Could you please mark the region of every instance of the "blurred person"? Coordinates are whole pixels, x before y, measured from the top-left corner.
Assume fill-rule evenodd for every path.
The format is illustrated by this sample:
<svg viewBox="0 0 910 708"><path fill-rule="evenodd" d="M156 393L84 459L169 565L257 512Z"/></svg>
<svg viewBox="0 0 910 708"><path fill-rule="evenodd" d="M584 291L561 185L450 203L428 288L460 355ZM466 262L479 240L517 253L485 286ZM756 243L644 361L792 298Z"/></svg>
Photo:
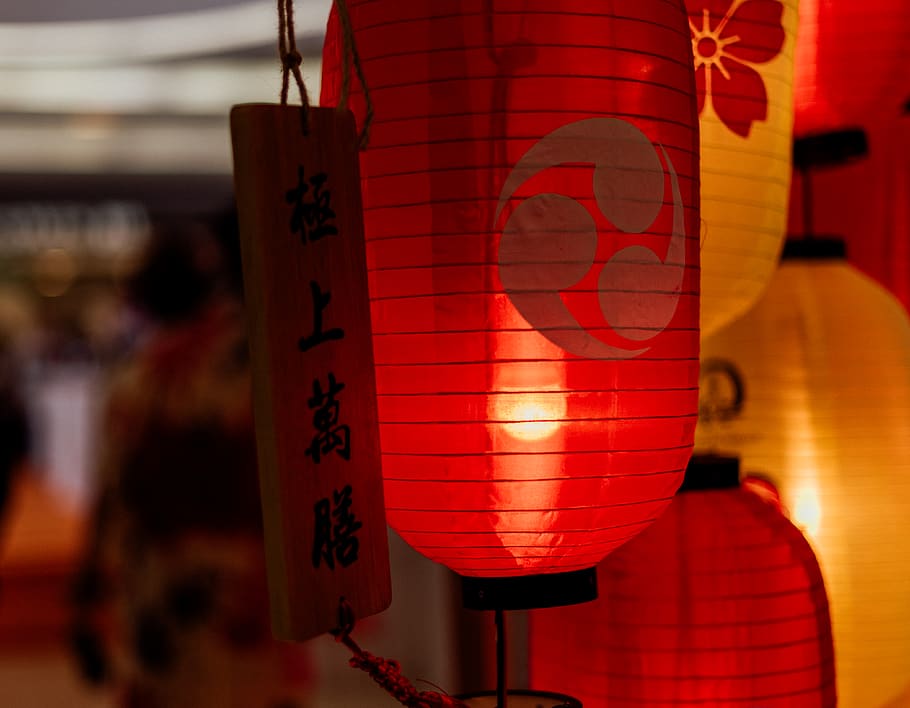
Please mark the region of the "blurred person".
<svg viewBox="0 0 910 708"><path fill-rule="evenodd" d="M22 467L29 453L30 433L27 412L18 387L18 377L11 345L6 336L0 335L0 531L5 516L5 512L15 475Z"/></svg>
<svg viewBox="0 0 910 708"><path fill-rule="evenodd" d="M84 677L94 682L114 684L120 708L303 708L309 668L300 645L277 642L271 636L251 405L249 365L240 301L239 249L233 220L222 218L215 234L195 228L158 229L140 266L127 285L127 298L151 325L133 357L113 378L104 419L99 490L86 556L75 587L77 614L71 639Z"/></svg>
<svg viewBox="0 0 910 708"><path fill-rule="evenodd" d="M0 531L2 531L6 509L17 473L22 469L29 455L32 433L21 385L23 375L22 364L24 355L22 342L28 338L33 328L33 314L27 297L17 288L2 284L0 288Z"/></svg>

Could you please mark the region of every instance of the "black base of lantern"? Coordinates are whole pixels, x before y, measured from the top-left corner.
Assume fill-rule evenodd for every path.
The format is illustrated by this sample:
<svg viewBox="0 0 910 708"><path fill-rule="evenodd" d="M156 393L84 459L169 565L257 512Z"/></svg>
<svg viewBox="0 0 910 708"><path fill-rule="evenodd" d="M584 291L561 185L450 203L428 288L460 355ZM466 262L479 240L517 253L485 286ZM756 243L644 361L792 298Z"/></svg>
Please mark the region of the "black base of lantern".
<svg viewBox="0 0 910 708"><path fill-rule="evenodd" d="M781 258L783 260L820 260L831 259L842 260L846 258L846 244L842 238L834 236L823 236L801 237L789 237L785 242Z"/></svg>
<svg viewBox="0 0 910 708"><path fill-rule="evenodd" d="M596 568L561 573L510 577L462 577L464 608L475 610L525 610L578 604L595 600L597 596Z"/></svg>
<svg viewBox="0 0 910 708"><path fill-rule="evenodd" d="M583 704L578 700L571 697L554 693L516 690L508 692L508 708L583 708ZM497 708L497 697L495 692L483 692L455 697L465 702L471 708Z"/></svg>
<svg viewBox="0 0 910 708"><path fill-rule="evenodd" d="M709 454L697 454L692 456L686 470L684 480L678 491L681 493L691 491L700 491L735 488L740 485L740 461L738 457Z"/></svg>

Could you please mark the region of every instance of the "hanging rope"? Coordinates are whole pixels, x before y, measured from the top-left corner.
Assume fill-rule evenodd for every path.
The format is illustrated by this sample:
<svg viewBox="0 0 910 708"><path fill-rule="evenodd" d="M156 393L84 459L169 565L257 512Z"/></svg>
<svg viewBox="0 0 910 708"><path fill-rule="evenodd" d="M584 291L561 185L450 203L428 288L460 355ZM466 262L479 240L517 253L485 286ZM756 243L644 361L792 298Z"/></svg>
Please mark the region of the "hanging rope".
<svg viewBox="0 0 910 708"><path fill-rule="evenodd" d="M353 655L349 661L350 666L367 672L376 683L406 708L468 708L465 704L459 700L441 693L426 691L418 691L401 673L400 664L396 661L382 658L365 651L351 638L350 634L354 626L354 618L352 609L345 599L341 598L339 610L339 629L334 632L337 641L349 648Z"/></svg>
<svg viewBox="0 0 910 708"><path fill-rule="evenodd" d="M351 82L349 59L353 66L364 95L365 107L365 114L360 139L360 148L365 150L369 141L369 133L373 118L373 106L370 94L361 63L347 6L346 0L334 0L342 30L343 49L342 64L342 85L339 106L340 110L346 108Z"/></svg>
<svg viewBox="0 0 910 708"><path fill-rule="evenodd" d="M302 57L296 46L293 10L293 0L278 0L279 31L278 46L282 69L281 105L287 105L290 77L292 74L299 89L301 103L305 117L309 110L309 99L300 68L302 61Z"/></svg>

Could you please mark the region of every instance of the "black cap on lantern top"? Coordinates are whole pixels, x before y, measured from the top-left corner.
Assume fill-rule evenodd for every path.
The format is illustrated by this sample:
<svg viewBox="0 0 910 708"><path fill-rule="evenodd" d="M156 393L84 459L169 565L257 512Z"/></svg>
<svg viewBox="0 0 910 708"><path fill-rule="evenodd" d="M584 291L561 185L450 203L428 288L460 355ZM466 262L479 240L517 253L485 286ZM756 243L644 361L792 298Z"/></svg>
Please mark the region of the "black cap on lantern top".
<svg viewBox="0 0 910 708"><path fill-rule="evenodd" d="M793 158L794 166L797 170L804 171L815 168L841 166L868 156L868 143L865 131L858 127L840 130L808 135L794 139L793 146Z"/></svg>
<svg viewBox="0 0 910 708"><path fill-rule="evenodd" d="M678 491L682 492L728 489L739 487L740 483L740 461L738 457L713 454L697 454L692 456L688 464L683 482Z"/></svg>
<svg viewBox="0 0 910 708"><path fill-rule="evenodd" d="M813 236L808 238L802 237L792 237L787 239L782 252L781 259L785 261L800 260L844 260L846 256L846 244L842 238L834 236Z"/></svg>

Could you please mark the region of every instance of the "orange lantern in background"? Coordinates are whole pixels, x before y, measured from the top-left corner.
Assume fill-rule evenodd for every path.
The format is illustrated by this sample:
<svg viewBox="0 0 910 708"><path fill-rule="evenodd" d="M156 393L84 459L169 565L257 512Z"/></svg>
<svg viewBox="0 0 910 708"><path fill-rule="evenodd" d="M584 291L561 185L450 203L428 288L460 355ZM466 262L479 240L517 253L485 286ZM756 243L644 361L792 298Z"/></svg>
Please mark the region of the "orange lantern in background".
<svg viewBox="0 0 910 708"><path fill-rule="evenodd" d="M698 132L691 48L682 1L644 0L618 7L593 0L556 4L522 0L415 0L411 2L348 0L347 5L375 117L361 164L383 462L388 521L416 550L466 576L493 578L584 573L589 585L596 562L652 522L671 500L690 453L697 405L698 333ZM324 56L323 104L336 104L341 90L342 43L331 21ZM358 118L367 112L360 84L352 80L350 104ZM513 593L516 604L536 602Z"/></svg>
<svg viewBox="0 0 910 708"><path fill-rule="evenodd" d="M700 113L702 249L701 254L701 328L703 337L745 312L761 294L776 267L787 224L787 207L790 187L793 113L792 79L797 19L797 0L743 0L720 2L713 0L686 0L694 52Z"/></svg>
<svg viewBox="0 0 910 708"><path fill-rule="evenodd" d="M910 681L910 547L905 540L910 536L910 321L900 304L877 284L847 264L841 242L820 239L787 243L782 264L762 301L742 319L703 342L705 360L726 365L708 368L703 397L713 391L725 402L712 408L731 412L697 428L698 448L735 451L749 468L773 471L782 499L796 523L805 530L818 554L831 604L838 673L838 691L843 708L879 708L900 694ZM744 393L739 406L728 405L736 399L729 372L738 371Z"/></svg>
<svg viewBox="0 0 910 708"><path fill-rule="evenodd" d="M599 599L590 604L531 612L529 624L530 680L533 687L569 685L587 708L735 708L741 706L768 708L833 708L836 704L834 661L827 601L819 567L806 539L782 514L772 488L739 484L739 467L736 458L693 457L682 488L665 513L653 525L598 566Z"/></svg>
<svg viewBox="0 0 910 708"><path fill-rule="evenodd" d="M795 132L799 136L867 125L878 116L897 116L908 89L907 73L910 68L910 4L903 0L800 0L800 16L796 54L795 97Z"/></svg>

